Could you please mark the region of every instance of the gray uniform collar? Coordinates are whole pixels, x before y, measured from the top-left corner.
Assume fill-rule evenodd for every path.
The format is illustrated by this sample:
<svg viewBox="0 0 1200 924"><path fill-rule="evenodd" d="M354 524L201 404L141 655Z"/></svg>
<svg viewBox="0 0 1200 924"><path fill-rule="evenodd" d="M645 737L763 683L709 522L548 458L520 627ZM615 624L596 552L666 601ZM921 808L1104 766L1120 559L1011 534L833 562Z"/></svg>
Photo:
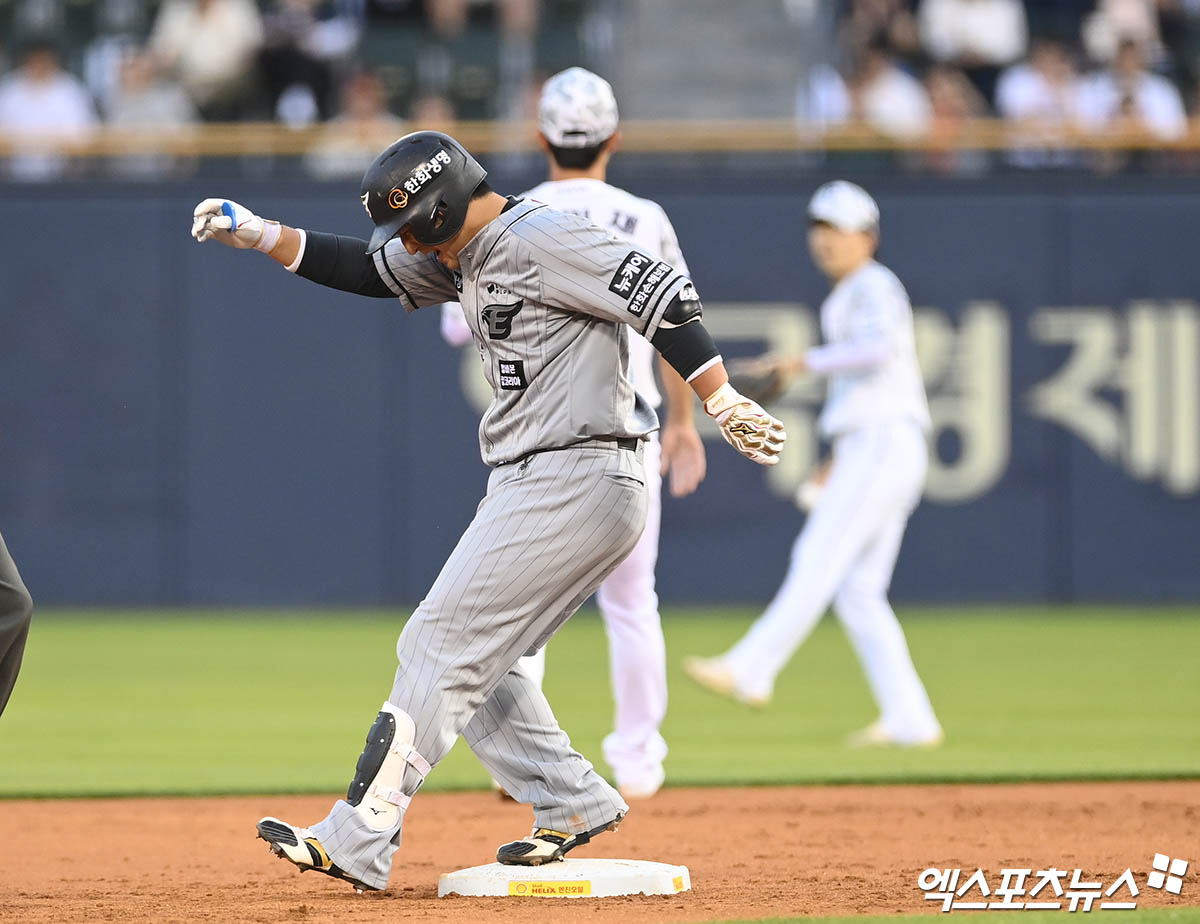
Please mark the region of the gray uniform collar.
<svg viewBox="0 0 1200 924"><path fill-rule="evenodd" d="M473 278L482 268L494 245L509 228L513 224L534 211L546 207L543 203L509 197L508 202L500 214L480 230L459 252L460 272L464 281Z"/></svg>

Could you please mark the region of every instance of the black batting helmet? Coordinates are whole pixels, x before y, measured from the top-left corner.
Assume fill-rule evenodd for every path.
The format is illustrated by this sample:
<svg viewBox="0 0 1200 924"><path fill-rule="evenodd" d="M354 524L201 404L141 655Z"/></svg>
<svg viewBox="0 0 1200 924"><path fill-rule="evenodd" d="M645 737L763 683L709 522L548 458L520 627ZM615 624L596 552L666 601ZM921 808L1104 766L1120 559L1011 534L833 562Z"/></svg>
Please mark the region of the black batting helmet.
<svg viewBox="0 0 1200 924"><path fill-rule="evenodd" d="M428 245L443 244L455 236L463 226L470 200L486 176L486 171L457 141L445 134L433 131L419 131L403 136L383 151L367 169L362 180L361 200L375 226L367 252L373 253L381 248L406 225L418 242Z"/></svg>

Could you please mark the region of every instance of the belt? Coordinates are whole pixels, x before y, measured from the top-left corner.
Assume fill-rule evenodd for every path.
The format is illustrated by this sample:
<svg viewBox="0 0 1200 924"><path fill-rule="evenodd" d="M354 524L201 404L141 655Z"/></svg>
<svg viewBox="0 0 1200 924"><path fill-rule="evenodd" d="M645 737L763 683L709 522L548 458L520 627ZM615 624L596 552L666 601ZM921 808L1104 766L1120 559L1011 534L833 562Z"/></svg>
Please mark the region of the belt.
<svg viewBox="0 0 1200 924"><path fill-rule="evenodd" d="M542 448L533 450L517 458L502 464L507 465L516 464L527 460L533 456L541 453L576 448L595 448L616 449L636 452L643 441L635 436L627 438L598 438L588 439L563 446Z"/></svg>

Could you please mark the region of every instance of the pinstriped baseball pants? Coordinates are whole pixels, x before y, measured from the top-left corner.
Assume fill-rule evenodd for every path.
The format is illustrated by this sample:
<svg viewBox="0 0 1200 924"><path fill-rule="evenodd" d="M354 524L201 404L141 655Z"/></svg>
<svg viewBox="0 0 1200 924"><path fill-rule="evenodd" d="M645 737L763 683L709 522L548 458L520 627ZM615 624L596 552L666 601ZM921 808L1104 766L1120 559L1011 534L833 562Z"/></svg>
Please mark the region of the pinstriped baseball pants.
<svg viewBox="0 0 1200 924"><path fill-rule="evenodd" d="M0 537L0 714L2 714L11 694L19 672L31 620L33 604L1 535Z"/></svg>
<svg viewBox="0 0 1200 924"><path fill-rule="evenodd" d="M461 733L489 772L518 800L533 805L537 826L575 833L602 826L628 809L621 797L571 745L538 685L516 665L520 657L542 646L632 550L645 525L647 498L640 448L635 452L612 447L580 447L539 453L493 471L484 501L426 596L404 628L397 645L399 665L389 701L415 719L417 751L436 767ZM335 863L351 876L380 889L386 885L401 827L378 833L367 827L353 807L341 799L313 830ZM410 767L402 789L412 795L421 781Z"/></svg>

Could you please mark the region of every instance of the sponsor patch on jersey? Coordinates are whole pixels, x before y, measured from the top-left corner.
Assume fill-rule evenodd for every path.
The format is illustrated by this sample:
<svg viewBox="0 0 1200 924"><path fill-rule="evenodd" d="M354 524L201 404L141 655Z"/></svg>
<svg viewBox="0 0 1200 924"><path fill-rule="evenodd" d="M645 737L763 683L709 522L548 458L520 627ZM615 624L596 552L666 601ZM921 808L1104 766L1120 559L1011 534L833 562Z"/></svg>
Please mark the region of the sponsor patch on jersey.
<svg viewBox="0 0 1200 924"><path fill-rule="evenodd" d="M633 296L643 277L655 261L647 255L637 251L630 251L619 266L610 283L609 290L617 295L629 298Z"/></svg>
<svg viewBox="0 0 1200 924"><path fill-rule="evenodd" d="M500 359L498 363L498 380L500 388L506 390L524 390L528 385L523 366L523 360L506 360Z"/></svg>
<svg viewBox="0 0 1200 924"><path fill-rule="evenodd" d="M500 297L512 296L511 291L496 283L491 282L486 285L485 290L489 296Z"/></svg>
<svg viewBox="0 0 1200 924"><path fill-rule="evenodd" d="M645 277L638 286L628 305L628 311L635 316L640 317L643 313L651 297L654 293L671 274L671 267L665 263L659 261Z"/></svg>
<svg viewBox="0 0 1200 924"><path fill-rule="evenodd" d="M454 284L457 291L461 293L463 292L463 278L461 272L457 270L452 271Z"/></svg>
<svg viewBox="0 0 1200 924"><path fill-rule="evenodd" d="M506 340L511 334L513 320L523 307L523 298L511 304L491 304L484 307L481 311L481 319L487 329L489 340Z"/></svg>

